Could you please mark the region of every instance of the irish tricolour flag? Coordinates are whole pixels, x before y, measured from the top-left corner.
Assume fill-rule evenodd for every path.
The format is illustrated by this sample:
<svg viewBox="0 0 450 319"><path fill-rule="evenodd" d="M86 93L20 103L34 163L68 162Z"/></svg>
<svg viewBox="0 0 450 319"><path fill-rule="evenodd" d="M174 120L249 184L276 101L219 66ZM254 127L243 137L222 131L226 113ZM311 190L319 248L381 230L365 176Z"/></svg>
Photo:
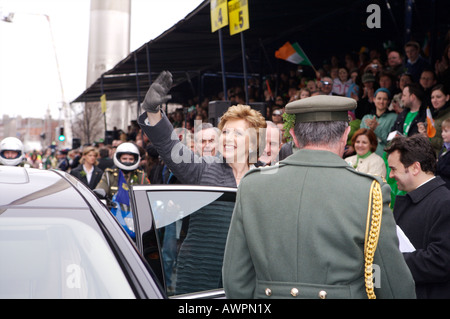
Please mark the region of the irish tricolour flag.
<svg viewBox="0 0 450 319"><path fill-rule="evenodd" d="M291 42L286 42L280 49L275 52L276 59L277 58L282 59L292 63L300 65L313 66L311 62L306 55L297 42L293 44L289 43Z"/></svg>
<svg viewBox="0 0 450 319"><path fill-rule="evenodd" d="M427 134L430 139L436 135L436 129L434 124L435 124L430 110L428 107L426 111L427 119Z"/></svg>

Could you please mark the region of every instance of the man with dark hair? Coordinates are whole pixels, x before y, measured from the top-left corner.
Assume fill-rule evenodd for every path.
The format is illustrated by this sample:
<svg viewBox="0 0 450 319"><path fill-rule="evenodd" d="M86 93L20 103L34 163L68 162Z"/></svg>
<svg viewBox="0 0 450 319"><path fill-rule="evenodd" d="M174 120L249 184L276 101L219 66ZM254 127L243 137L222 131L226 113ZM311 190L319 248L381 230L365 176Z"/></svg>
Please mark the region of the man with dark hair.
<svg viewBox="0 0 450 319"><path fill-rule="evenodd" d="M445 183L439 176L435 176L436 166L436 154L427 137L418 134L411 137L396 137L386 149L390 171L390 177L396 180L399 189L407 192L407 194L397 196L393 210L395 221L409 239L415 250L403 253L406 262L410 269L415 281L417 298L450 298L450 237L448 236L450 227L450 191L446 188Z"/></svg>
<svg viewBox="0 0 450 319"><path fill-rule="evenodd" d="M423 123L426 119L426 108L422 106L424 95L423 91L419 85L412 83L414 84L409 84L404 87L401 100L404 106L404 111L397 115L397 119L392 128L391 131L397 131L401 134L407 136L411 136L419 132L418 125L419 123Z"/></svg>
<svg viewBox="0 0 450 319"><path fill-rule="evenodd" d="M99 149L99 156L98 163L99 161L98 167L104 171L107 168L112 168L114 165L113 159L109 157L109 149L105 147L103 147Z"/></svg>

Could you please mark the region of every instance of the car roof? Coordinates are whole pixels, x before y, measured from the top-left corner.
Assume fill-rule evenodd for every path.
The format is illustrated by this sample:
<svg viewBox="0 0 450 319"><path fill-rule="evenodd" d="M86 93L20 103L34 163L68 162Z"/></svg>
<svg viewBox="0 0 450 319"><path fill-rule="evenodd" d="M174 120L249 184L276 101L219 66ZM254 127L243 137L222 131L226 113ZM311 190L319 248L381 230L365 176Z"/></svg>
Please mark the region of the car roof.
<svg viewBox="0 0 450 319"><path fill-rule="evenodd" d="M45 208L55 208L86 209L88 205L74 186L80 182L73 178L74 185L72 184L68 181L68 174L61 174L55 171L29 168L6 166L0 166L0 207Z"/></svg>

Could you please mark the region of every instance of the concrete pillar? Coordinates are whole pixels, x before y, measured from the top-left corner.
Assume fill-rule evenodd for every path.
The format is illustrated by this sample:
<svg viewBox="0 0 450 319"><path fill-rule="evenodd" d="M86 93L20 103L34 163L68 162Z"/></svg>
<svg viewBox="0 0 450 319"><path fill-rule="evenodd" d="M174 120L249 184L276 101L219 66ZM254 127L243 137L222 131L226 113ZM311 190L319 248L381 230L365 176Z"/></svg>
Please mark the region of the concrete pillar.
<svg viewBox="0 0 450 319"><path fill-rule="evenodd" d="M101 74L113 67L130 53L130 44L131 0L91 0L90 19L87 80L86 84L87 88L99 78ZM102 119L94 121L97 128L92 130L92 132L102 132L95 135L94 140L104 137L105 123L106 122L107 130L112 130L114 126L121 128L126 131L127 126L130 122L129 109L129 104L125 101L107 102L106 120L105 122L102 115L96 115ZM95 109L101 112L100 102Z"/></svg>

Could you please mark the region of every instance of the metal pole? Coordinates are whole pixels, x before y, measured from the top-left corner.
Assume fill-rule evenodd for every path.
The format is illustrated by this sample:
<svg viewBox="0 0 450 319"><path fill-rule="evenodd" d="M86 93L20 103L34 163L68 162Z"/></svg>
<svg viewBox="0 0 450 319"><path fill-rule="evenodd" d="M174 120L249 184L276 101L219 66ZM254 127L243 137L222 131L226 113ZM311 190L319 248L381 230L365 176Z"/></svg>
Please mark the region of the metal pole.
<svg viewBox="0 0 450 319"><path fill-rule="evenodd" d="M106 109L104 113L102 109L104 121L104 131L105 129L104 140L106 144L107 136L107 128L106 113ZM101 77L101 96L103 96L104 92L104 74L102 74Z"/></svg>
<svg viewBox="0 0 450 319"><path fill-rule="evenodd" d="M222 29L218 29L219 39L220 53L221 61L222 75L222 79L224 95L224 100L228 100L227 91L226 81L225 72L224 54L223 49L223 42Z"/></svg>
<svg viewBox="0 0 450 319"><path fill-rule="evenodd" d="M151 68L150 57L150 50L149 43L147 43L146 48L147 65L148 72L149 84L150 86L152 82Z"/></svg>
<svg viewBox="0 0 450 319"><path fill-rule="evenodd" d="M245 44L244 35L242 31L241 34L241 42L242 52L243 66L244 76L244 80L246 103L247 105L249 102L248 92L247 73L246 59Z"/></svg>
<svg viewBox="0 0 450 319"><path fill-rule="evenodd" d="M135 118L139 118L140 108L140 85L138 69L138 63L136 51L134 53L135 70L136 76L137 94L137 117Z"/></svg>
<svg viewBox="0 0 450 319"><path fill-rule="evenodd" d="M413 1L411 0L405 0L405 25L404 44L405 44L409 41L411 37L412 17L412 9Z"/></svg>
<svg viewBox="0 0 450 319"><path fill-rule="evenodd" d="M397 23L390 4L388 0L385 0L386 6L387 7L390 14L391 19L396 31L397 35L397 40L401 42L401 34L398 27Z"/></svg>
<svg viewBox="0 0 450 319"><path fill-rule="evenodd" d="M431 11L431 19L432 23L430 35L430 47L429 60L432 64L436 60L437 56L436 57L437 51L437 37L438 31L437 12L436 1L432 0Z"/></svg>

